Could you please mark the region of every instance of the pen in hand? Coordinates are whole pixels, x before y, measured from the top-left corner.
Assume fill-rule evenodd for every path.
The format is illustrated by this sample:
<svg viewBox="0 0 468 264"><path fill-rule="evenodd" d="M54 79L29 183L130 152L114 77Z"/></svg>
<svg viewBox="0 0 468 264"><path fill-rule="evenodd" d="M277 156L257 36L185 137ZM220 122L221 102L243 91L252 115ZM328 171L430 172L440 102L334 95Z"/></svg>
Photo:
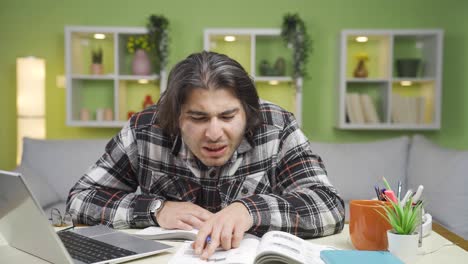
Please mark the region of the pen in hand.
<svg viewBox="0 0 468 264"><path fill-rule="evenodd" d="M202 251L199 251L195 250L195 254L200 255L202 253L203 249L205 249L210 243L211 245L211 237L212 236L208 235L205 240L205 243L204 247L200 250Z"/></svg>
<svg viewBox="0 0 468 264"><path fill-rule="evenodd" d="M207 245L211 244L211 237L209 234L206 238L205 243Z"/></svg>

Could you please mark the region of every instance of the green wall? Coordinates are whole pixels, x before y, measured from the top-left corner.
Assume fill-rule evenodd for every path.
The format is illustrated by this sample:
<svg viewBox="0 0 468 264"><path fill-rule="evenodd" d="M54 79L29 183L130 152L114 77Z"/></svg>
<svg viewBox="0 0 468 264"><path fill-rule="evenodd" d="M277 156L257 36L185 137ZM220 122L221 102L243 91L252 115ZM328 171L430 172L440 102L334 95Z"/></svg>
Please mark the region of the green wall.
<svg viewBox="0 0 468 264"><path fill-rule="evenodd" d="M468 21L465 14L468 9L468 2L453 0L440 1L436 0L360 0L356 1L338 0L256 0L242 0L232 1L212 0L184 1L140 0L136 1L116 0L93 1L89 0L72 1L34 0L2 0L0 4L0 91L0 169L11 169L15 168L16 146L16 98L15 62L17 57L32 55L46 59L46 90L47 138L110 138L118 129L75 128L65 126L65 89L56 88L56 75L64 75L64 25L122 26L144 26L149 14L164 14L171 22L171 50L170 61L171 65L191 53L203 49L203 29L207 27L279 27L285 12L298 12L306 23L313 42L313 53L307 66L309 77L304 80L304 130L311 140L335 142L352 141L367 141L414 133L410 131L344 131L334 129L336 107L335 102L338 53L338 37L341 29L366 28L438 28L445 30L444 55L442 130L423 133L439 144L449 147L464 149L468 148L468 108L465 102L468 96L466 67L468 44L468 31L465 26Z"/></svg>

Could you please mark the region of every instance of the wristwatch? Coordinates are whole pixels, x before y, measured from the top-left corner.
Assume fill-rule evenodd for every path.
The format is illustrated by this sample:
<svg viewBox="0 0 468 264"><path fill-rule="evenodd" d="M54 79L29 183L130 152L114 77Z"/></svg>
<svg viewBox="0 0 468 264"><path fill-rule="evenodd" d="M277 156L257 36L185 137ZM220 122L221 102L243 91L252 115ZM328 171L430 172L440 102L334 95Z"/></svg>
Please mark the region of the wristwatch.
<svg viewBox="0 0 468 264"><path fill-rule="evenodd" d="M162 208L164 203L162 202L164 201L157 199L159 200L155 200L155 201L151 207L150 210L150 214L152 218L155 225L159 225L157 223L156 216L157 212L159 212Z"/></svg>

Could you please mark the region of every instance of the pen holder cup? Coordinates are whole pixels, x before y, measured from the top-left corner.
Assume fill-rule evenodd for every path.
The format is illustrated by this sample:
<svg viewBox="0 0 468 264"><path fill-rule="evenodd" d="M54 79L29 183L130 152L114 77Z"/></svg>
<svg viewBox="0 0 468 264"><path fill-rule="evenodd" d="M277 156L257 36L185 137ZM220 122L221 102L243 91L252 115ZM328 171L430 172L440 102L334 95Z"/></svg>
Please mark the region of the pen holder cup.
<svg viewBox="0 0 468 264"><path fill-rule="evenodd" d="M388 245L387 236L387 231L392 228L385 218L378 213L386 214L382 206L390 206L390 203L376 200L351 200L349 205L350 207L350 213L349 228L351 241L354 247L359 250L387 250Z"/></svg>

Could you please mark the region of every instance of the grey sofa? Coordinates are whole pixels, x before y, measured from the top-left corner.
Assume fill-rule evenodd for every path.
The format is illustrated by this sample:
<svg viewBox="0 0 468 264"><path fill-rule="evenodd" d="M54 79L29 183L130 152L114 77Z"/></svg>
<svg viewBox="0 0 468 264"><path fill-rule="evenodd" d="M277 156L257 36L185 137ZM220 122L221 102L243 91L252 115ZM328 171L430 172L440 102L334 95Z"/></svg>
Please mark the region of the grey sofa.
<svg viewBox="0 0 468 264"><path fill-rule="evenodd" d="M70 189L90 166L94 164L100 156L104 153L104 149L108 140L42 140L25 138L23 142L23 152L21 162L16 171L21 172L25 178L39 202L48 214L50 208L58 208L62 214L65 210L65 203Z"/></svg>
<svg viewBox="0 0 468 264"><path fill-rule="evenodd" d="M346 202L353 199L368 199L375 196L374 187L375 183L383 187L382 176L385 176L392 186L396 186L400 179L404 184L403 192L408 188L416 189L419 184L424 185L423 199L426 205L426 209L436 221L464 238L468 240L468 170L468 151L459 151L442 148L432 143L422 136L417 135L412 138L402 137L372 142L360 143L332 143L310 142L312 150L321 156L327 169L330 181L334 184ZM105 145L108 140L43 140L25 139L23 155L21 163L17 170L23 173L46 212L55 207L63 212L69 189L96 160L103 154Z"/></svg>

